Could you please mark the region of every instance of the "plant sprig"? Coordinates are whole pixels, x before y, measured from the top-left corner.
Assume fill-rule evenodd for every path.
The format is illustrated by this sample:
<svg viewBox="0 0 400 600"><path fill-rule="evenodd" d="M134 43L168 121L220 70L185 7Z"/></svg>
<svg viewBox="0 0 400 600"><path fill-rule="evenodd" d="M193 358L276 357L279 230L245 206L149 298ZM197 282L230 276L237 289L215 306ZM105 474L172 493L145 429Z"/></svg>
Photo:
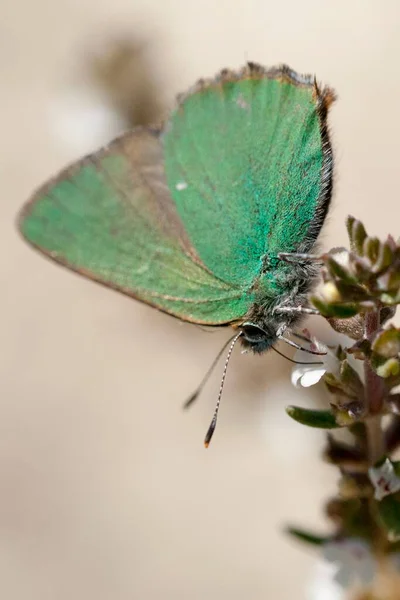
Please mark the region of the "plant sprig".
<svg viewBox="0 0 400 600"><path fill-rule="evenodd" d="M310 301L336 332L347 335L349 342L347 347L339 346L333 349L338 366L333 373L328 368L322 378L331 400L324 411L291 406L286 410L293 419L304 425L329 430L323 458L340 469L339 492L326 504L326 513L332 524L331 535L323 536L293 527L288 531L297 538L317 546L357 541L368 546L377 565L389 564L392 558L400 549L400 462L394 461L393 454L400 445L400 394L395 390L400 384L400 329L391 322L400 301L400 245L390 235L383 241L369 235L361 221L348 216L347 227L350 243L348 248L335 248L321 256L322 266L322 283L318 291L311 296ZM340 428L349 430L349 441L344 442L335 438L335 431Z"/></svg>

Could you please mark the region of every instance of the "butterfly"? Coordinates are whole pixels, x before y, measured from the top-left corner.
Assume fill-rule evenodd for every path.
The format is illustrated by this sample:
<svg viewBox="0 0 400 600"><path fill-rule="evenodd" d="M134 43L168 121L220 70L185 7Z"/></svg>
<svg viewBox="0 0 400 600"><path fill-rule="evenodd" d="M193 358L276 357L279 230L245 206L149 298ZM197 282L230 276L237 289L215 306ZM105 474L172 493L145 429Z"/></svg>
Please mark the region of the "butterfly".
<svg viewBox="0 0 400 600"><path fill-rule="evenodd" d="M55 261L85 276L185 321L212 326L232 325L245 348L260 354L269 349L298 323L317 273L317 266L306 257L313 250L329 207L332 191L333 155L328 133L327 114L336 94L328 87L320 88L314 77L298 74L285 65L267 69L253 62L238 71L223 70L213 79L199 80L186 94L179 96L176 108L162 128L136 128L113 140L109 145L69 166L39 189L21 210L18 227L28 242Z"/></svg>

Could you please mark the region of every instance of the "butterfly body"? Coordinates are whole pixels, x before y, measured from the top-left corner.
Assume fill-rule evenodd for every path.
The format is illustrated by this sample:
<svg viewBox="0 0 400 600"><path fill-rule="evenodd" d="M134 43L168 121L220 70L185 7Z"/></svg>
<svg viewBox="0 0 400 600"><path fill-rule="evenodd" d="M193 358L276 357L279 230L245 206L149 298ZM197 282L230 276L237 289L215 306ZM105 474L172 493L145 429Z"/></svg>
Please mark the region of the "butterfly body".
<svg viewBox="0 0 400 600"><path fill-rule="evenodd" d="M37 191L20 215L20 229L28 241L51 258L77 272L186 321L217 326L230 324L242 330L242 344L258 353L270 348L285 330L294 327L301 315L295 310L281 310L301 307L316 276L316 266L306 261L287 262L279 257L281 253L309 253L313 248L328 209L332 188L332 154L326 125L327 111L335 96L329 88L320 90L312 77L299 75L284 66L268 70L251 63L237 73L224 70L214 80L202 81L179 100L178 106L162 129L135 129L115 140L109 146L77 162Z"/></svg>
<svg viewBox="0 0 400 600"><path fill-rule="evenodd" d="M255 292L255 298L241 326L243 331L241 342L247 348L258 354L267 350L276 343L279 337L283 335L286 330L293 330L304 316L299 310L307 304L307 296L318 275L318 271L314 263L290 265L290 270L277 269L276 279L282 278L279 286L275 285L259 289ZM291 308L289 312L282 312L286 308Z"/></svg>

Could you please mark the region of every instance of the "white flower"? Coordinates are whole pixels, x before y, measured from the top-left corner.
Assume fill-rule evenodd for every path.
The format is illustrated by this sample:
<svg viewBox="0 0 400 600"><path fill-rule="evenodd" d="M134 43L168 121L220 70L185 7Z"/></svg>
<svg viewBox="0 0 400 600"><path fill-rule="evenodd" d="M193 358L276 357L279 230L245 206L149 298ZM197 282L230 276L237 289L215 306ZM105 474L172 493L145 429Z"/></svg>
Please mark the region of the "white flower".
<svg viewBox="0 0 400 600"><path fill-rule="evenodd" d="M337 347L340 345L345 348L354 345L354 340L342 334L336 332L330 331L329 342L325 343L311 335L305 330L306 335L310 338L311 342L310 349L327 353L322 355L314 355L302 350L295 351L294 360L299 363L294 366L291 376L291 382L296 387L309 387L319 382L325 373L339 374L340 363L336 355ZM358 373L362 380L364 378L362 361L356 360L352 355L347 355L347 360ZM300 364L302 363L315 363L313 364Z"/></svg>
<svg viewBox="0 0 400 600"><path fill-rule="evenodd" d="M293 359L298 363L292 370L291 379L292 384L296 387L309 387L319 382L326 372L337 373L339 368L339 362L333 350L315 338L311 338L312 340L311 349L327 353L319 356L308 353L302 350L297 350ZM301 364L303 363L315 363L313 364Z"/></svg>
<svg viewBox="0 0 400 600"><path fill-rule="evenodd" d="M329 542L324 545L323 554L325 560L329 563L333 564L335 568L333 579L344 589L348 588L355 583L360 583L366 585L370 584L374 578L376 567L376 560L372 555L368 546L363 540L356 538L349 538L339 541Z"/></svg>
<svg viewBox="0 0 400 600"><path fill-rule="evenodd" d="M385 496L392 494L400 490L400 479L396 474L392 462L387 458L382 464L377 467L371 467L368 472L370 479L374 486L375 490L374 496L378 501L382 500Z"/></svg>
<svg viewBox="0 0 400 600"><path fill-rule="evenodd" d="M311 582L307 587L306 596L306 600L344 600L344 590L334 579L334 575L336 571L335 565L329 563L324 560L319 560L314 568Z"/></svg>
<svg viewBox="0 0 400 600"><path fill-rule="evenodd" d="M327 370L325 366L317 363L316 366L306 365L302 365L298 364L292 371L291 380L292 384L296 387L309 387L319 382Z"/></svg>
<svg viewBox="0 0 400 600"><path fill-rule="evenodd" d="M338 600L346 598L345 591L357 584L367 586L371 584L377 572L377 562L372 554L368 545L365 541L359 538L349 538L341 540L328 542L323 546L322 559L317 564L312 582L308 589L307 600ZM392 567L399 571L400 563L400 554L389 555L388 557Z"/></svg>

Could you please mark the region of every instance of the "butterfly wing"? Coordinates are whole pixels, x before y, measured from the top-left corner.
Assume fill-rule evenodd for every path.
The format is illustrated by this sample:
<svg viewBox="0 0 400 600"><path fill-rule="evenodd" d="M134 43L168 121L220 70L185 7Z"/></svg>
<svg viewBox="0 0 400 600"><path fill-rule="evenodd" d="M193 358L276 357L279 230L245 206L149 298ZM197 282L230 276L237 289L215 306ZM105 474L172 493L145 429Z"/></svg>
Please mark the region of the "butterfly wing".
<svg viewBox="0 0 400 600"><path fill-rule="evenodd" d="M185 320L216 325L242 319L254 300L253 285L263 268L266 253L306 251L319 231L329 202L331 181L330 147L326 132L326 112L334 94L327 89L321 93L311 78L299 76L285 67L267 71L252 64L236 74L225 71L214 80L200 83L181 100L162 133L138 129L116 140L108 147L78 162L38 191L22 212L20 223L21 232L30 242L53 259L78 272Z"/></svg>
<svg viewBox="0 0 400 600"><path fill-rule="evenodd" d="M248 303L241 291L214 276L204 265L191 244L173 203L166 184L162 158L163 152L158 131L137 129L111 143L108 147L72 165L38 191L22 211L20 218L20 231L30 243L56 261L88 277L185 320L201 323L220 324L234 320L246 312Z"/></svg>
<svg viewBox="0 0 400 600"><path fill-rule="evenodd" d="M200 82L190 94L182 99L163 137L167 180L179 214L189 236L206 266L216 275L243 289L248 289L260 273L268 255L275 255L279 252L305 252L310 249L321 228L330 199L332 182L332 159L326 124L327 110L335 96L329 88L320 91L313 77L299 75L284 66L267 71L258 65L250 64L239 73L224 71L215 80Z"/></svg>

